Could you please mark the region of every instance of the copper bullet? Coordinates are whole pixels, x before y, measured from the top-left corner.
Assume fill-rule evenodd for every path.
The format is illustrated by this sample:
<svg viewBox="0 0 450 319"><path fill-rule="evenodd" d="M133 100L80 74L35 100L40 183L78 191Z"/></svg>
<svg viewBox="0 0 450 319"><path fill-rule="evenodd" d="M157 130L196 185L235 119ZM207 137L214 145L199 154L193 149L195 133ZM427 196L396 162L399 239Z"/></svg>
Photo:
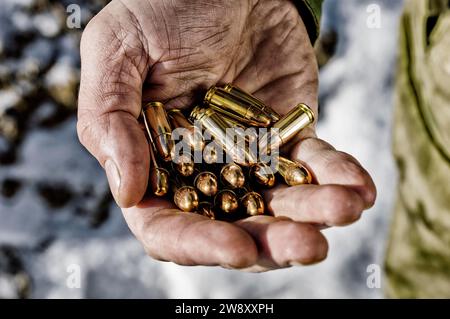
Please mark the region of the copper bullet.
<svg viewBox="0 0 450 319"><path fill-rule="evenodd" d="M194 173L195 169L195 164L192 155L184 153L180 154L182 155L174 155L172 164L175 170L183 176L186 177L190 176Z"/></svg>
<svg viewBox="0 0 450 319"><path fill-rule="evenodd" d="M172 130L166 113L163 104L159 102L149 102L144 107L144 119L147 123L147 127L150 129L150 133L155 144L157 150L159 154L164 161L170 161L174 147L174 143L171 134Z"/></svg>
<svg viewBox="0 0 450 319"><path fill-rule="evenodd" d="M215 220L216 216L211 203L209 202L200 202L198 207L197 211L199 214L209 218L212 220Z"/></svg>
<svg viewBox="0 0 450 319"><path fill-rule="evenodd" d="M269 153L273 150L277 149L286 143L306 127L314 122L315 117L313 112L306 104L299 104L287 114L274 124L273 129L277 129L278 131L270 130L259 139L259 151Z"/></svg>
<svg viewBox="0 0 450 319"><path fill-rule="evenodd" d="M246 214L250 216L254 216L263 215L265 211L265 206L264 201L261 195L255 192L251 191L242 197L241 202L241 204L244 209Z"/></svg>
<svg viewBox="0 0 450 319"><path fill-rule="evenodd" d="M252 126L263 127L268 127L271 123L271 118L257 107L245 100L240 99L227 92L223 89L213 86L207 92L204 100L205 106L208 106L219 112L239 121Z"/></svg>
<svg viewBox="0 0 450 319"><path fill-rule="evenodd" d="M175 186L174 189L174 202L177 207L181 210L185 212L191 212L195 211L198 207L199 203L199 198L197 193L195 189L191 186L183 186L179 187Z"/></svg>
<svg viewBox="0 0 450 319"><path fill-rule="evenodd" d="M249 171L250 179L263 186L268 187L273 187L275 184L275 175L271 167L263 163L259 163L252 165Z"/></svg>
<svg viewBox="0 0 450 319"><path fill-rule="evenodd" d="M205 146L205 142L202 135L201 130L193 125L188 120L179 109L172 109L167 112L173 128L179 128L184 129L182 135L186 142L191 146L194 151L202 151Z"/></svg>
<svg viewBox="0 0 450 319"><path fill-rule="evenodd" d="M214 137L214 141L231 157L234 162L244 166L248 166L257 162L256 157L246 146L239 143L235 143L234 134L227 133L228 126L221 116L212 109L200 107L196 106L191 113L191 120L193 121L198 120L206 130Z"/></svg>
<svg viewBox="0 0 450 319"><path fill-rule="evenodd" d="M229 214L233 213L237 211L239 207L238 197L237 196L233 191L229 190L222 190L215 196L214 201L215 206L225 213Z"/></svg>
<svg viewBox="0 0 450 319"><path fill-rule="evenodd" d="M244 186L245 182L245 176L241 167L235 163L230 163L224 166L223 166L220 172L220 174L221 182L227 186L233 188L240 188Z"/></svg>
<svg viewBox="0 0 450 319"><path fill-rule="evenodd" d="M169 177L169 172L165 169L159 166L157 159L155 157L155 148L147 121L145 121L145 115L142 111L142 115L144 119L144 124L146 128L148 137L150 157L150 170L149 183L153 193L157 196L163 196L167 194L169 190L170 186Z"/></svg>
<svg viewBox="0 0 450 319"><path fill-rule="evenodd" d="M218 189L218 183L217 178L213 173L205 171L198 174L195 179L194 182L195 187L203 194L208 197L213 196L217 193Z"/></svg>
<svg viewBox="0 0 450 319"><path fill-rule="evenodd" d="M268 115L273 123L279 121L280 117L280 115L270 107L263 102L259 99L252 95L246 92L238 87L234 86L231 84L226 84L223 89L227 92L234 96L243 100L245 100L254 105L259 109Z"/></svg>
<svg viewBox="0 0 450 319"><path fill-rule="evenodd" d="M304 165L297 161L292 161L279 155L278 160L278 171L285 181L287 185L292 186L307 184L311 184L312 180L312 175Z"/></svg>

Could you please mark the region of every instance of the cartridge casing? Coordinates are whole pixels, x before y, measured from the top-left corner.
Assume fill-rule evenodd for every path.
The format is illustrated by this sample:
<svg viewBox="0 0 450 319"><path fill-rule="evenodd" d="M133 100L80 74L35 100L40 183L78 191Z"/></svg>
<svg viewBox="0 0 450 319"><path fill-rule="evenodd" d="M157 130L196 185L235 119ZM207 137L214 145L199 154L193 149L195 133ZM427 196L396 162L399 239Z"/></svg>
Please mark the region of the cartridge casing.
<svg viewBox="0 0 450 319"><path fill-rule="evenodd" d="M229 117L223 114L222 119L227 123L228 127L228 128L232 128L235 129L235 133L242 138L248 140L248 142L253 142L257 140L258 136L257 131L253 128L248 129L248 128L236 120Z"/></svg>
<svg viewBox="0 0 450 319"><path fill-rule="evenodd" d="M205 146L205 142L201 133L201 130L197 128L192 124L188 120L179 109L172 109L167 112L170 122L173 128L180 128L184 129L183 132L183 139L185 139L187 143L191 146L194 151L202 151Z"/></svg>
<svg viewBox="0 0 450 319"><path fill-rule="evenodd" d="M273 127L274 130L270 130L259 139L259 151L269 153L273 150L277 149L286 143L298 134L302 130L314 122L315 117L313 112L306 104L299 104L290 111L290 112L280 119Z"/></svg>
<svg viewBox="0 0 450 319"><path fill-rule="evenodd" d="M155 168L155 167L150 170L150 186L152 190L153 194L160 197L166 195L168 192L170 187L169 182L169 173L166 169L158 167Z"/></svg>
<svg viewBox="0 0 450 319"><path fill-rule="evenodd" d="M252 126L267 127L271 124L271 118L257 107L251 103L245 100L243 100L234 96L222 89L217 87L211 87L206 94L204 100L205 106L209 106L215 110L241 122L245 123Z"/></svg>
<svg viewBox="0 0 450 319"><path fill-rule="evenodd" d="M256 156L252 153L246 145L242 145L239 143L236 144L232 134L227 134L227 129L228 127L225 121L213 109L207 108L202 108L197 106L191 113L191 120L193 121L198 120L203 126L213 136L215 141L233 160L235 162L241 165L246 166L256 163Z"/></svg>
<svg viewBox="0 0 450 319"><path fill-rule="evenodd" d="M252 95L237 87L232 85L233 84L226 84L223 89L227 92L239 99L247 101L268 115L273 123L279 121L280 117L280 115L270 107L263 102L259 99Z"/></svg>
<svg viewBox="0 0 450 319"><path fill-rule="evenodd" d="M155 147L150 131L147 121L146 121L144 112L142 110L142 114L144 119L144 124L146 128L149 145L150 161L150 165L149 184L153 193L157 196L162 196L166 195L169 191L170 187L169 178L169 173L166 169L159 167L158 161L155 156L156 147Z"/></svg>
<svg viewBox="0 0 450 319"><path fill-rule="evenodd" d="M278 171L285 181L288 186L294 186L306 184L310 184L312 181L312 176L308 169L298 161L292 161L288 159L278 155Z"/></svg>
<svg viewBox="0 0 450 319"><path fill-rule="evenodd" d="M174 147L174 143L171 136L172 131L169 122L167 115L164 109L164 105L159 102L151 102L145 105L144 110L145 117L144 118L147 122L153 140L155 144L157 150L159 154L164 161L170 161Z"/></svg>

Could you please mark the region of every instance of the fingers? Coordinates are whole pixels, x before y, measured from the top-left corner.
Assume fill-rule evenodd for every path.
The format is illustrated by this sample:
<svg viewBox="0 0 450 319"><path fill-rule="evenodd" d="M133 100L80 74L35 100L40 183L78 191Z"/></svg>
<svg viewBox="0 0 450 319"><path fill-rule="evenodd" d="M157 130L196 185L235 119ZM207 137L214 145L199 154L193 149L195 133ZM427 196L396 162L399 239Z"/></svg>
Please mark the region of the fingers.
<svg viewBox="0 0 450 319"><path fill-rule="evenodd" d="M265 192L268 208L275 216L284 216L296 221L320 224L330 226L342 226L353 223L359 219L363 211L373 205L376 197L376 188L370 176L354 158L347 154L337 151L327 143L316 138L309 137L303 140L294 146L291 153L291 157L303 161L312 173L315 181L319 185L304 185L293 187L281 185Z"/></svg>
<svg viewBox="0 0 450 319"><path fill-rule="evenodd" d="M298 221L316 224L321 224L329 226L342 226L350 224L358 220L364 209L364 203L360 195L352 189L341 185L305 185L290 187L281 185L265 192L265 196L269 211L276 217L283 216Z"/></svg>
<svg viewBox="0 0 450 319"><path fill-rule="evenodd" d="M292 158L298 159L306 163L312 172L317 183L321 185L330 184L342 185L357 192L362 200L365 208L370 208L374 204L376 197L376 188L372 179L365 169L360 164L357 160L350 155L343 152L336 151L331 145L317 138L308 138L301 141L293 147L291 154Z"/></svg>
<svg viewBox="0 0 450 319"><path fill-rule="evenodd" d="M182 212L174 208L168 201L153 198L135 207L123 210L125 218L134 235L139 239L150 256L159 260L171 261L181 265L200 265L213 266L218 265L228 268L245 268L254 264L258 256L256 245L250 235L242 229L230 223L214 221L200 215Z"/></svg>
<svg viewBox="0 0 450 319"><path fill-rule="evenodd" d="M111 190L117 203L122 207L129 207L139 202L142 198L147 186L149 163L149 157L148 148L144 133L140 128L137 120L141 107L141 96L142 80L145 75L147 67L146 55L134 26L129 22L110 24L116 7L110 5L90 22L83 35L81 46L81 79L79 95L78 121L77 128L80 141L97 159L101 165L105 168ZM129 32L122 32L118 27L127 28Z"/></svg>
<svg viewBox="0 0 450 319"><path fill-rule="evenodd" d="M266 271L271 269L282 268L297 265L310 265L324 260L327 256L328 246L326 239L315 227L310 225L286 220L278 219L268 216L258 216L238 221L235 224L244 229L252 235L259 249L259 259L256 265L247 269L249 271Z"/></svg>

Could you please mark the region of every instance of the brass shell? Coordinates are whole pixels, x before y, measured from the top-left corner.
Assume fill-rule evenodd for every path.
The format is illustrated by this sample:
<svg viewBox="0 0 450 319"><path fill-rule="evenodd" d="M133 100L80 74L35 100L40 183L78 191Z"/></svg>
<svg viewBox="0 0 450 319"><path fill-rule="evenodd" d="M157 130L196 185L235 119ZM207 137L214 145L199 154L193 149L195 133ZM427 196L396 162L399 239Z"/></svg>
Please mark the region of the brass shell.
<svg viewBox="0 0 450 319"><path fill-rule="evenodd" d="M162 168L153 168L150 172L150 185L153 193L157 196L163 196L167 194L170 188L169 177L169 172L166 170Z"/></svg>
<svg viewBox="0 0 450 319"><path fill-rule="evenodd" d="M245 100L243 100L232 95L221 88L213 86L207 92L204 100L205 106L208 106L219 112L248 125L262 127L268 127L271 123L271 118L257 107L251 103Z"/></svg>
<svg viewBox="0 0 450 319"><path fill-rule="evenodd" d="M260 152L271 153L269 152L284 145L306 127L313 123L315 119L313 111L305 104L299 104L272 126L272 128L277 130L272 131L270 130L259 139L259 148Z"/></svg>
<svg viewBox="0 0 450 319"><path fill-rule="evenodd" d="M184 153L176 156L176 161L172 162L174 167L178 173L180 173L182 176L187 177L193 175L193 174L195 170L195 164L192 155L189 155Z"/></svg>
<svg viewBox="0 0 450 319"><path fill-rule="evenodd" d="M208 197L213 196L218 192L218 183L217 178L213 173L209 172L200 172L196 177L194 181L194 184L197 189L203 194Z"/></svg>
<svg viewBox="0 0 450 319"><path fill-rule="evenodd" d="M267 187L273 187L275 184L276 178L275 180L275 175L271 167L263 163L258 163L250 167L249 174L252 180L261 185Z"/></svg>
<svg viewBox="0 0 450 319"><path fill-rule="evenodd" d="M234 137L227 133L228 126L221 116L212 109L208 108L203 108L196 106L191 113L191 119L199 121L208 131L214 138L214 141L237 163L244 166L248 166L257 162L256 157L247 147L243 147L239 143L235 143Z"/></svg>
<svg viewBox="0 0 450 319"><path fill-rule="evenodd" d="M235 163L229 163L222 167L220 174L221 182L225 185L234 188L240 188L244 186L246 181L244 173L241 167Z"/></svg>
<svg viewBox="0 0 450 319"><path fill-rule="evenodd" d="M182 186L175 191L174 196L174 202L177 207L181 210L185 212L192 212L196 210L197 210L199 203L199 199L198 195L196 191L193 187L189 186Z"/></svg>
<svg viewBox="0 0 450 319"><path fill-rule="evenodd" d="M230 190L222 190L215 196L214 201L215 206L219 208L222 211L227 214L231 214L236 212L237 211L239 207L239 203L237 195L234 192Z"/></svg>
<svg viewBox="0 0 450 319"><path fill-rule="evenodd" d="M302 185L307 184L311 184L312 180L312 176L308 169L301 163L297 161L292 161L279 155L278 160L278 171L285 181L287 185L292 186Z"/></svg>
<svg viewBox="0 0 450 319"><path fill-rule="evenodd" d="M172 130L166 113L163 104L159 102L150 102L145 105L143 110L144 114L144 118L147 124L154 143L159 154L164 161L170 161L174 147L174 143L171 136Z"/></svg>
<svg viewBox="0 0 450 319"><path fill-rule="evenodd" d="M265 211L265 207L264 200L261 195L255 192L248 192L241 200L241 204L244 209L246 214L250 216L254 216L263 215Z"/></svg>
<svg viewBox="0 0 450 319"><path fill-rule="evenodd" d="M181 128L185 129L183 132L183 139L186 139L187 143L191 146L194 151L202 151L205 146L205 142L201 133L201 131L192 124L188 120L179 109L172 109L167 112L171 123L174 128Z"/></svg>
<svg viewBox="0 0 450 319"><path fill-rule="evenodd" d="M236 97L249 102L268 115L273 123L279 121L280 117L280 115L270 107L267 105L262 101L251 94L247 92L236 86L234 86L230 83L225 85L223 89L227 92Z"/></svg>

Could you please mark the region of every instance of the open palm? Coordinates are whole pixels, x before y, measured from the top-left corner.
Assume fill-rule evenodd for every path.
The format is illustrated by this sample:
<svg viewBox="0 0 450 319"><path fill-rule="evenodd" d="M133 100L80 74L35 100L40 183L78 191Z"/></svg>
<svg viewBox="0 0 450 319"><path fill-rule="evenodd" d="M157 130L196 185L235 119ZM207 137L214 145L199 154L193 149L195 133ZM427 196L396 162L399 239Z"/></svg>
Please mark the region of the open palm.
<svg viewBox="0 0 450 319"><path fill-rule="evenodd" d="M129 227L152 257L185 265L220 265L224 267L261 271L294 265L315 263L326 257L328 246L317 225L344 225L357 221L363 210L373 205L376 191L371 178L355 159L349 155L338 151L325 142L316 138L313 127L306 131L290 146L291 157L304 161L313 173L317 185L291 187L279 186L265 193L268 208L274 216L260 216L248 218L232 224L208 219L197 214L181 213L170 201L158 198L143 198L149 175L149 153L145 135L138 123L142 101L163 101L167 107L190 108L200 93L212 85L231 82L253 93L282 114L300 102L308 104L317 113L318 71L313 49L304 25L294 5L288 0L261 1L143 0L126 1L114 0L90 22L84 33L81 46L82 74L80 87L78 133L81 141L106 170L113 195L122 209Z"/></svg>

